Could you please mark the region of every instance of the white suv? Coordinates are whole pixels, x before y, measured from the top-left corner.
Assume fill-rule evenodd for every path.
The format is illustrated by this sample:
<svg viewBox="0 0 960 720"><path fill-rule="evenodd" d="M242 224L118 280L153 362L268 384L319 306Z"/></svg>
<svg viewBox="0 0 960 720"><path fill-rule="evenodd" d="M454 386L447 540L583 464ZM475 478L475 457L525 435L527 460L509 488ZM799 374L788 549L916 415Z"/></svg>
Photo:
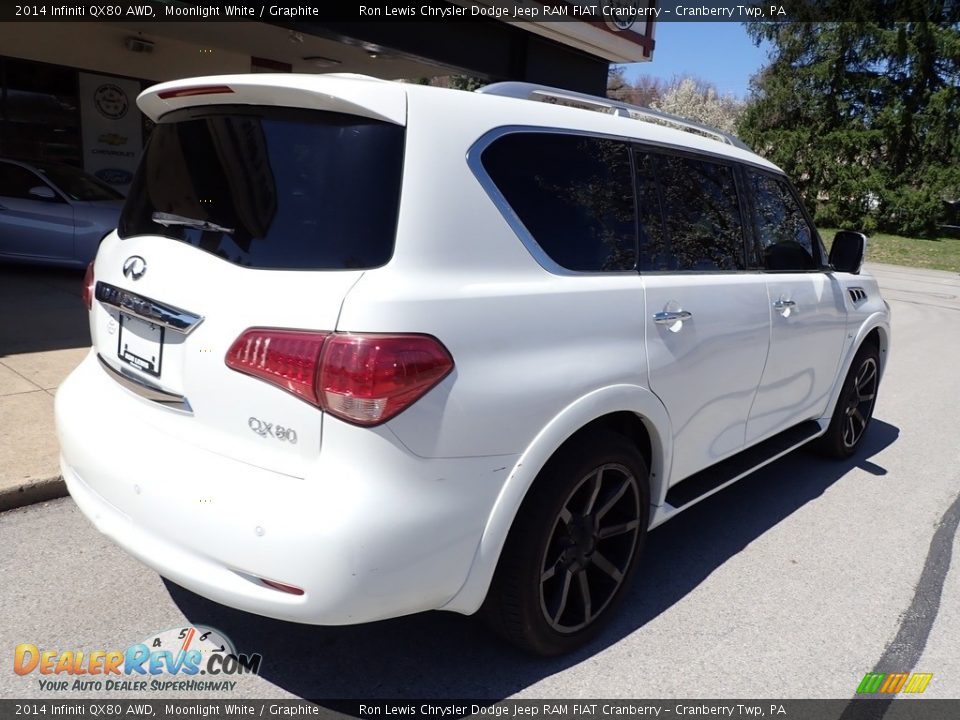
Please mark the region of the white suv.
<svg viewBox="0 0 960 720"><path fill-rule="evenodd" d="M754 469L813 439L835 456L854 453L869 423L889 344L889 312L872 278L859 274L865 239L855 232L838 235L829 264L814 227L782 171L723 133L600 98L518 83L502 83L471 93L350 76L249 75L184 80L157 85L139 96L139 108L156 123L116 231L105 239L85 282L94 349L57 392L56 410L64 477L75 502L100 530L168 579L224 604L275 618L315 624L353 624L433 609L482 614L509 640L542 655L568 651L591 639L623 594L649 530Z"/></svg>

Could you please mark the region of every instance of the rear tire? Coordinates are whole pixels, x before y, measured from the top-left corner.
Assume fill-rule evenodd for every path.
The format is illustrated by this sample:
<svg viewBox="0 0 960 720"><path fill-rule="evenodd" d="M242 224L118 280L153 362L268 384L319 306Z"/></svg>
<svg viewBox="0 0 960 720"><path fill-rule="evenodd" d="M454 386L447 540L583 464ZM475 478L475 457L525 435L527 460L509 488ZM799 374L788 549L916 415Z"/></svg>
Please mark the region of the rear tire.
<svg viewBox="0 0 960 720"><path fill-rule="evenodd" d="M816 443L816 449L823 455L839 459L849 458L855 453L863 438L870 423L875 405L879 382L880 363L878 348L872 343L866 343L858 350L846 377L829 426L826 432Z"/></svg>
<svg viewBox="0 0 960 720"><path fill-rule="evenodd" d="M607 431L592 431L561 449L544 467L521 506L502 551L497 569L481 613L488 624L509 642L529 652L545 657L570 652L593 640L623 598L641 553L649 520L649 474L646 463L636 447L620 435Z"/></svg>

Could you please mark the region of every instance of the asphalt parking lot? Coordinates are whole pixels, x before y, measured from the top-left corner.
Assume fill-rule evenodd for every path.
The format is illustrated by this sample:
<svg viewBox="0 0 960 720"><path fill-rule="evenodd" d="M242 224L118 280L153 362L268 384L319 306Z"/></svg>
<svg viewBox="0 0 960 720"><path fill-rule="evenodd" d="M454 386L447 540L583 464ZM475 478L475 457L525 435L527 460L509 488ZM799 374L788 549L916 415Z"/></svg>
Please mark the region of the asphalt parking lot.
<svg viewBox="0 0 960 720"><path fill-rule="evenodd" d="M641 698L851 697L865 672L933 672L926 697L960 697L960 573L956 562L960 469L960 275L887 266L872 266L893 309L893 348L869 435L858 457L839 464L798 451L704 502L652 533L637 579L618 618L596 644L573 656L549 661L525 657L500 644L472 619L438 612L356 627L324 628L293 625L256 617L219 606L165 581L99 535L66 497L0 514L0 608L0 645L6 658L18 642L59 649L121 649L158 631L191 623L219 628L243 651L263 654L260 676L242 676L230 696L252 698ZM37 677L13 674L0 671L0 698L52 697L39 688ZM70 696L126 697L103 691Z"/></svg>

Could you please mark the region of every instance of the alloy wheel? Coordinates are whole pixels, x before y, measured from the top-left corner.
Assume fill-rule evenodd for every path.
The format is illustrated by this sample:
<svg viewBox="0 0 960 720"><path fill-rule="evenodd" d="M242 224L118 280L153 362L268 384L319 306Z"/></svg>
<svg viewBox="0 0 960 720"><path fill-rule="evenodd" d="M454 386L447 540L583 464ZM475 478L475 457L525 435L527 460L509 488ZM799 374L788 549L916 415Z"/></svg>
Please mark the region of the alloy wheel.
<svg viewBox="0 0 960 720"><path fill-rule="evenodd" d="M555 631L566 634L574 633L591 624L605 609L620 589L634 554L642 518L638 481L628 468L620 464L604 464L585 476L568 496L555 520L541 563L540 586L540 605L546 621Z"/></svg>
<svg viewBox="0 0 960 720"><path fill-rule="evenodd" d="M851 449L859 442L871 418L876 396L878 381L878 368L876 360L872 357L868 357L864 361L857 373L850 391L846 408L842 439L845 446Z"/></svg>

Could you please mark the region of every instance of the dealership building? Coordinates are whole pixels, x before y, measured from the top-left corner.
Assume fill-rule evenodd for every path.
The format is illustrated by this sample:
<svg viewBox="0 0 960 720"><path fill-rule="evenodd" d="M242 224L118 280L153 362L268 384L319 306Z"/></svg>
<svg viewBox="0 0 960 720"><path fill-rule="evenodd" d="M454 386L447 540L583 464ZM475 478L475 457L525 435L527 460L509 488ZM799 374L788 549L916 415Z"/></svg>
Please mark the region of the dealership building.
<svg viewBox="0 0 960 720"><path fill-rule="evenodd" d="M109 21L0 23L0 156L60 162L82 167L123 191L128 183L151 127L134 106L137 93L159 81L202 75L256 72L352 72L390 79L414 79L463 74L491 81L522 80L603 95L609 64L651 61L654 48L654 24L652 18L629 21L595 19L537 20L494 19L488 15L481 19L454 21L433 18L393 20L374 17L336 23L289 17L270 18L270 22L221 20L213 17L195 21ZM441 3L435 7L464 8Z"/></svg>

